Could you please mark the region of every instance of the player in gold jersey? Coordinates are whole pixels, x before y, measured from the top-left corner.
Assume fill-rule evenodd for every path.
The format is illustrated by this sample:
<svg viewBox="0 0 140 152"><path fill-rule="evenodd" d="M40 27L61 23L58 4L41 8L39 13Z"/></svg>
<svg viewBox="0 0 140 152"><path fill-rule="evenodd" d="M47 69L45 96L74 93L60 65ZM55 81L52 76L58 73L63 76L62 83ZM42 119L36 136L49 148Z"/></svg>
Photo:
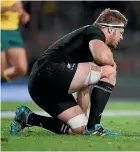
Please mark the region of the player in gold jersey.
<svg viewBox="0 0 140 152"><path fill-rule="evenodd" d="M17 0L8 1L6 0L1 0L1 75L3 80L10 81L15 78L26 74L28 68L26 50L25 50L23 41L21 35L20 36L19 25L20 23L25 24L29 21L30 17L29 15L24 9L21 1ZM10 68L9 66L10 64Z"/></svg>

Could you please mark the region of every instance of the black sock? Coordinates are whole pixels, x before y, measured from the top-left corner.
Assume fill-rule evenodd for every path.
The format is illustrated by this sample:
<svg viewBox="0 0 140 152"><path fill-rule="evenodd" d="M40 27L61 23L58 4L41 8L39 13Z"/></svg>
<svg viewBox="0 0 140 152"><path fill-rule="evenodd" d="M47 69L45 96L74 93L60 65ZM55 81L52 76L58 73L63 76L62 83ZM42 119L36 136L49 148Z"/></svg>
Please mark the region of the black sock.
<svg viewBox="0 0 140 152"><path fill-rule="evenodd" d="M95 86L92 91L91 94L91 102L90 113L88 122L87 127L90 131L91 128L92 130L95 125L96 124L100 124L101 116L106 105L111 94L114 87L112 84L102 81L99 81Z"/></svg>
<svg viewBox="0 0 140 152"><path fill-rule="evenodd" d="M27 124L33 126L38 126L46 129L54 133L59 134L67 134L69 129L69 126L65 124L60 120L55 118L42 116L40 115L38 115L34 113L29 115Z"/></svg>

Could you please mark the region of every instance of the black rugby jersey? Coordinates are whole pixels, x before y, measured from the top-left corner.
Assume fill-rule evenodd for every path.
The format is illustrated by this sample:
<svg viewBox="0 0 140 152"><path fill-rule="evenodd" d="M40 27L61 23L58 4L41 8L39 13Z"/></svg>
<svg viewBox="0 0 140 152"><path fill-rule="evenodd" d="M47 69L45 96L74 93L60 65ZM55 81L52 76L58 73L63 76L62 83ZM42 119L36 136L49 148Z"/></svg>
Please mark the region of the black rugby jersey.
<svg viewBox="0 0 140 152"><path fill-rule="evenodd" d="M48 59L52 61L57 63L61 62L68 63L75 63L90 62L94 61L91 53L89 47L89 41L91 40L98 39L103 41L104 43L105 41L105 36L103 32L98 28L92 25L89 25L85 26L75 30L68 34L63 37L50 46L44 53L39 60L44 62L44 61Z"/></svg>

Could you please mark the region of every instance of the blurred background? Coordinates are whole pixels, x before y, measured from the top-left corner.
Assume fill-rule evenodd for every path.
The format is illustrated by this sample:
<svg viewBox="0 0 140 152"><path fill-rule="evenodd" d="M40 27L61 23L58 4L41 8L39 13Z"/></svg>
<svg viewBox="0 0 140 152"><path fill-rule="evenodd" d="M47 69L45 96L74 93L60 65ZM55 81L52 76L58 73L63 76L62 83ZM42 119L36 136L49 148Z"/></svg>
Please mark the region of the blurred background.
<svg viewBox="0 0 140 152"><path fill-rule="evenodd" d="M116 9L120 11L128 18L128 25L125 30L124 35L124 40L120 44L118 48L114 50L114 57L118 66L118 74L117 83L113 93L111 97L114 99L126 99L126 101L133 99L140 101L140 2L136 1L135 2L127 1L25 1L23 2L25 10L31 15L30 22L23 26L23 24L20 28L24 41L26 48L28 57L29 67L28 74L24 77L15 79L12 83L2 83L1 88L1 98L2 102L13 101L31 101L27 88L28 78L33 64L46 49L54 42L69 32L75 29L88 24L92 24L94 22L101 11L106 8Z"/></svg>

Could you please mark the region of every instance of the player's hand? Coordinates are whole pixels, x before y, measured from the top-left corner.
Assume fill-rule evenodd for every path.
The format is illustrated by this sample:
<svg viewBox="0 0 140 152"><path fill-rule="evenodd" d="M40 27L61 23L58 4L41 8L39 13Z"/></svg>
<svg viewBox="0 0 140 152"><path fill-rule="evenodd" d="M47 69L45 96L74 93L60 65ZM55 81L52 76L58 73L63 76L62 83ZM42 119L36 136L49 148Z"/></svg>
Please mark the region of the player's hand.
<svg viewBox="0 0 140 152"><path fill-rule="evenodd" d="M20 20L22 24L26 24L30 19L30 15L27 13L25 12L20 15Z"/></svg>
<svg viewBox="0 0 140 152"><path fill-rule="evenodd" d="M112 71L112 67L108 65L104 65L106 66L102 66L100 67L102 72L100 73L102 74L101 78L106 78L110 76L111 75L110 71ZM113 66L114 70L115 72L116 70L115 66L114 68Z"/></svg>
<svg viewBox="0 0 140 152"><path fill-rule="evenodd" d="M114 60L114 65L113 66L116 70L117 68L117 66Z"/></svg>

